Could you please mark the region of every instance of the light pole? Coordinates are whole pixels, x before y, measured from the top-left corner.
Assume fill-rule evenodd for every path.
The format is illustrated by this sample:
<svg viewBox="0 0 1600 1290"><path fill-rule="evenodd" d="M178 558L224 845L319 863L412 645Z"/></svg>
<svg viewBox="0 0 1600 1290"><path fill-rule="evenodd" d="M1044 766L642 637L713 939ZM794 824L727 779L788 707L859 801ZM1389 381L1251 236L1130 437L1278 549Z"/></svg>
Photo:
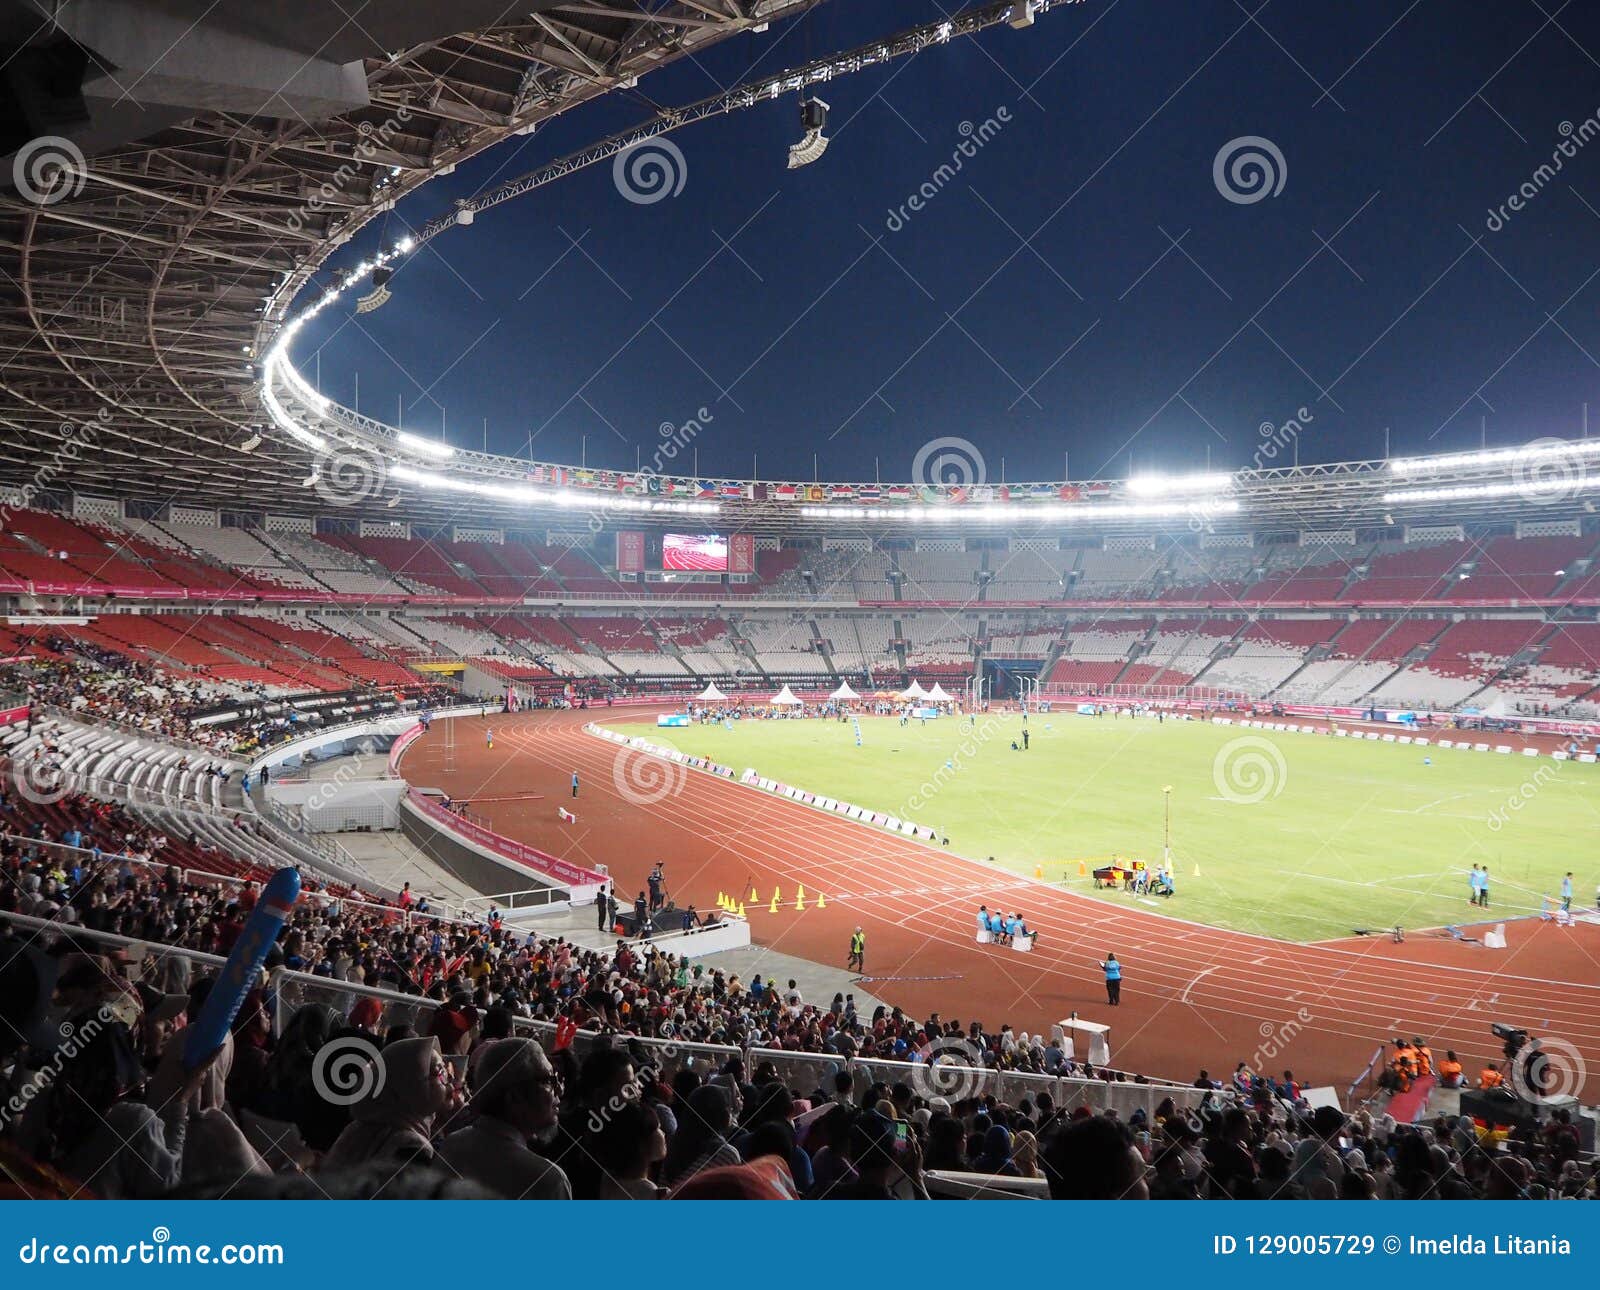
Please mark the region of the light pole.
<svg viewBox="0 0 1600 1290"><path fill-rule="evenodd" d="M1165 811L1163 855L1164 863L1170 868L1171 862L1171 802L1172 786L1168 785L1163 788Z"/></svg>

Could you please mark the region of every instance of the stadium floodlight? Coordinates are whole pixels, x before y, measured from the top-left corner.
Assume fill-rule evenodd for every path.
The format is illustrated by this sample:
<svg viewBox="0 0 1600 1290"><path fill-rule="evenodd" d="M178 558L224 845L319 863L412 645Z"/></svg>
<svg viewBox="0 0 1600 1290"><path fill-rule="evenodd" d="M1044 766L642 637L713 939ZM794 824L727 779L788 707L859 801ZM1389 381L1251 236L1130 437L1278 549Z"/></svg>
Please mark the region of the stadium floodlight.
<svg viewBox="0 0 1600 1290"><path fill-rule="evenodd" d="M1225 473L1201 473L1186 475L1148 475L1129 478L1126 482L1127 491L1132 495L1146 497L1164 496L1181 493L1220 493L1228 490L1232 483L1232 476Z"/></svg>
<svg viewBox="0 0 1600 1290"><path fill-rule="evenodd" d="M787 168L792 170L813 163L821 158L827 149L829 141L823 133L827 123L828 104L821 99L811 98L801 102L800 111L803 134L801 140L789 147Z"/></svg>
<svg viewBox="0 0 1600 1290"><path fill-rule="evenodd" d="M402 430L396 433L397 443L403 448L436 459L448 459L454 455L454 449L442 441L430 439Z"/></svg>
<svg viewBox="0 0 1600 1290"><path fill-rule="evenodd" d="M1182 502L1067 504L916 505L889 507L871 507L836 505L810 505L799 507L802 518L840 521L931 522L986 522L1024 524L1044 521L1069 523L1125 519L1204 518L1236 513L1241 509L1238 500L1226 499Z"/></svg>
<svg viewBox="0 0 1600 1290"><path fill-rule="evenodd" d="M1455 470L1519 465L1542 460L1592 456L1600 453L1600 439L1576 441L1545 441L1516 448L1507 448L1394 459L1389 464L1392 473L1406 475L1437 473Z"/></svg>
<svg viewBox="0 0 1600 1290"><path fill-rule="evenodd" d="M1600 488L1600 478L1552 478L1546 479L1531 478L1515 482L1489 484L1410 488L1385 493L1382 498L1384 504L1480 499L1511 496L1559 498L1563 495Z"/></svg>
<svg viewBox="0 0 1600 1290"><path fill-rule="evenodd" d="M298 442L314 451L324 451L328 445L324 439L301 426L280 403L268 379L262 383L262 401L272 422Z"/></svg>

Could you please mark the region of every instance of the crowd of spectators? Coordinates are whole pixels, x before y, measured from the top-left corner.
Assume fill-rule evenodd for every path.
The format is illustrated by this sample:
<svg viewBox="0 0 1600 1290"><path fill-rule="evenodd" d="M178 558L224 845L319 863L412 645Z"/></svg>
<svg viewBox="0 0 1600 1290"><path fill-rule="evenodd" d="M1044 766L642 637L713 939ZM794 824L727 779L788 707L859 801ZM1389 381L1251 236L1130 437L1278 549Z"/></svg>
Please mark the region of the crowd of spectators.
<svg viewBox="0 0 1600 1290"><path fill-rule="evenodd" d="M54 653L8 664L3 672L7 688L25 694L31 704L56 707L87 721L108 722L195 744L225 756L245 756L297 735L304 719L294 706L269 700L264 687L256 683L230 682L227 688L197 677L178 676L88 642L51 638L44 643ZM444 706L453 701L456 692L446 685L416 686L406 697L418 706Z"/></svg>
<svg viewBox="0 0 1600 1290"><path fill-rule="evenodd" d="M226 955L254 904L255 885L194 886L164 860L173 842L130 823L116 807L72 799L56 806L59 828L28 818L26 803L0 802L12 840L0 842L0 909L53 918L59 933L0 938L0 1146L10 1175L42 1194L157 1195L922 1198L949 1172L980 1174L979 1187L1030 1186L1052 1196L1090 1198L1334 1198L1593 1197L1596 1174L1563 1112L1538 1131L1486 1139L1471 1120L1443 1118L1412 1127L1377 1113L1306 1107L1291 1077L1202 1086L1198 1111L1169 1098L1128 1115L1058 1107L1048 1091L998 1099L974 1067L1138 1081L1136 1076L1081 1068L1045 1037L879 1007L866 1016L849 996L810 1003L795 986L708 969L650 945L619 941L605 952L511 930L494 914L478 925L326 893L304 896L280 935L221 1052L194 1072L178 1060L183 1025L204 1003L211 975L168 946ZM804 1079L726 1049L818 1054ZM875 1082L872 1059L911 1062L906 1083ZM108 953L85 929L148 943L142 951Z"/></svg>

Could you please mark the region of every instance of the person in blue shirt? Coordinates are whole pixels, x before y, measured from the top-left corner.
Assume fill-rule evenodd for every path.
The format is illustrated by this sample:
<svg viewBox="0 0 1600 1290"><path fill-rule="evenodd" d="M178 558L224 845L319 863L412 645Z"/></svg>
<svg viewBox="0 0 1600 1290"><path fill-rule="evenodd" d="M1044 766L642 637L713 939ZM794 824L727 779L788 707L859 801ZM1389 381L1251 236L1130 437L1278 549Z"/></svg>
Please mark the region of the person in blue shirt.
<svg viewBox="0 0 1600 1290"><path fill-rule="evenodd" d="M574 800L579 797L579 777L578 772L574 770L571 777L571 796Z"/></svg>
<svg viewBox="0 0 1600 1290"><path fill-rule="evenodd" d="M1014 942L1017 934L1020 923L1018 916L1014 913L1005 919L1004 924L1004 930L1008 942Z"/></svg>
<svg viewBox="0 0 1600 1290"><path fill-rule="evenodd" d="M1570 913L1573 895L1572 872L1568 871L1562 881L1561 885L1562 907L1563 912Z"/></svg>
<svg viewBox="0 0 1600 1290"><path fill-rule="evenodd" d="M1119 1006L1122 975L1122 969L1114 953L1108 953L1106 958L1100 965L1104 971L1108 1002L1108 1006Z"/></svg>

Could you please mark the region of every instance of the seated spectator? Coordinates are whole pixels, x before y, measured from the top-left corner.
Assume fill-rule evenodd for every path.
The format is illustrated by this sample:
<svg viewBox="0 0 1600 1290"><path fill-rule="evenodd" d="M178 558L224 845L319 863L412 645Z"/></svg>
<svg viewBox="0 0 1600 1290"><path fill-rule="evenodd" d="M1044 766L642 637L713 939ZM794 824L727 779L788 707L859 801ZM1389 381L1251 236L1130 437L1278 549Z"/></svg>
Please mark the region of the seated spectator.
<svg viewBox="0 0 1600 1290"><path fill-rule="evenodd" d="M437 1147L438 1162L507 1199L571 1199L572 1191L564 1171L531 1149L530 1142L553 1127L557 1122L560 1082L542 1048L530 1039L506 1038L489 1041L475 1057L470 1078L472 1124L446 1136Z"/></svg>

